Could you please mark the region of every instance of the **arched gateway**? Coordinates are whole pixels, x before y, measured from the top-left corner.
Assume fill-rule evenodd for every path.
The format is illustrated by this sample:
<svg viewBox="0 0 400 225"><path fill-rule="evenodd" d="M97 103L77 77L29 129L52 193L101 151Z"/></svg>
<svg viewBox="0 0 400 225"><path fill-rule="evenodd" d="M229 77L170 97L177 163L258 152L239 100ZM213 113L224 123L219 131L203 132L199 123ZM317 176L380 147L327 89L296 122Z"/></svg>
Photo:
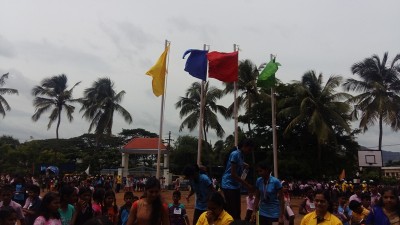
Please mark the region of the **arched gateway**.
<svg viewBox="0 0 400 225"><path fill-rule="evenodd" d="M158 155L158 144L159 138L133 138L124 146L120 150L122 157L121 166L118 170L118 175L125 178L128 174L128 170L129 154L153 154ZM163 144L161 144L161 152L164 156L163 171L160 175L160 177L165 177L165 183L169 185L172 177L169 171L169 153L167 147Z"/></svg>

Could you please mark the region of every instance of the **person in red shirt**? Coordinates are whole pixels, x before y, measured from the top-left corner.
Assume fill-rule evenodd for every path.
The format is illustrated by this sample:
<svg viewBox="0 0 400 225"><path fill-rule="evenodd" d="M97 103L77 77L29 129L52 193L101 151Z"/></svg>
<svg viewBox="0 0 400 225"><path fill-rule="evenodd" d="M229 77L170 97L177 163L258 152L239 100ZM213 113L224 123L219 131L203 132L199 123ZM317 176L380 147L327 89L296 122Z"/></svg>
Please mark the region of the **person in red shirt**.
<svg viewBox="0 0 400 225"><path fill-rule="evenodd" d="M128 219L127 225L170 225L169 220L169 216L168 209L167 205L162 202L161 197L161 185L159 180L155 177L151 177L146 181L145 186L145 192L143 198L133 203Z"/></svg>

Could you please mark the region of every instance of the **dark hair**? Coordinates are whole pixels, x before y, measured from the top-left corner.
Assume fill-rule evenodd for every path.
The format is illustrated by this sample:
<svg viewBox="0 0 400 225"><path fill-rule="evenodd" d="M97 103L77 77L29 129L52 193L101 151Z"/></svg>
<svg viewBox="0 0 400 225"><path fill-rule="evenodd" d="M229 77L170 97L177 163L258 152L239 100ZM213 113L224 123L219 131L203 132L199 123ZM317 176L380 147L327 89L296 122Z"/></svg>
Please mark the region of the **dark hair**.
<svg viewBox="0 0 400 225"><path fill-rule="evenodd" d="M92 192L90 188L88 187L83 187L79 188L78 196L79 195L80 196L86 193L88 193L92 194Z"/></svg>
<svg viewBox="0 0 400 225"><path fill-rule="evenodd" d="M98 188L97 188L94 190L92 198L94 199L92 200L99 203L103 203L105 195L105 189L100 187Z"/></svg>
<svg viewBox="0 0 400 225"><path fill-rule="evenodd" d="M178 196L180 199L181 195L181 192L179 190L175 190L173 193L173 196Z"/></svg>
<svg viewBox="0 0 400 225"><path fill-rule="evenodd" d="M60 196L60 200L61 202L65 202L66 201L65 199L69 197L75 192L75 188L70 185L65 185L61 187L59 191Z"/></svg>
<svg viewBox="0 0 400 225"><path fill-rule="evenodd" d="M152 203L152 214L153 214L150 220L150 224L158 224L159 220L161 219L162 209L163 206L162 205L161 197L159 195ZM145 191L150 190L148 189L156 188L161 189L160 181L155 177L152 177L148 178L145 184ZM145 195L147 195L146 191L145 193Z"/></svg>
<svg viewBox="0 0 400 225"><path fill-rule="evenodd" d="M359 184L355 184L353 187L354 191L357 191L362 190L362 186Z"/></svg>
<svg viewBox="0 0 400 225"><path fill-rule="evenodd" d="M362 199L360 200L366 200L364 199L368 200L371 200L371 196L367 193L363 193L360 198Z"/></svg>
<svg viewBox="0 0 400 225"><path fill-rule="evenodd" d="M255 147L255 142L253 140L245 138L246 139L242 139L239 143L237 147L235 146L228 152L224 159L224 165L226 166L230 156L232 152L233 152L238 149L240 149L245 146L254 147Z"/></svg>
<svg viewBox="0 0 400 225"><path fill-rule="evenodd" d="M106 191L104 195L104 199L110 196L112 196L115 200L115 197L116 199L115 194L113 190L109 190L107 191Z"/></svg>
<svg viewBox="0 0 400 225"><path fill-rule="evenodd" d="M350 200L349 206L350 210L354 211L355 210L360 207L361 207L361 203L356 200L352 200L351 202Z"/></svg>
<svg viewBox="0 0 400 225"><path fill-rule="evenodd" d="M185 166L185 168L183 170L182 174L187 177L192 176L193 176L199 173L199 169L200 170L198 165L196 164L194 165L189 165Z"/></svg>
<svg viewBox="0 0 400 225"><path fill-rule="evenodd" d="M400 216L400 201L398 197L398 192L395 188L387 186L383 188L381 192L381 196L378 201L377 205L381 207L382 207L384 206L383 201L383 196L385 192L391 191L395 197L396 201L396 205L395 207L397 215Z"/></svg>
<svg viewBox="0 0 400 225"><path fill-rule="evenodd" d="M110 196L113 197L114 201L113 202L113 206L112 206L114 210L115 214L116 213L118 212L118 208L116 204L116 198L115 194L113 190L109 190L107 191L106 191L104 195L104 199L103 201L108 197ZM103 214L107 214L108 209L106 205L105 204L104 202L102 209Z"/></svg>
<svg viewBox="0 0 400 225"><path fill-rule="evenodd" d="M128 191L124 193L124 198L129 197L134 198L134 196L133 192L129 191Z"/></svg>
<svg viewBox="0 0 400 225"><path fill-rule="evenodd" d="M215 203L216 205L221 207L224 208L225 206L225 201L223 197L220 193L216 192L213 192L210 196L208 201Z"/></svg>
<svg viewBox="0 0 400 225"><path fill-rule="evenodd" d="M3 224L3 220L4 221L8 218L13 214L16 214L16 212L12 207L8 206L3 206L5 207L0 208L0 223Z"/></svg>
<svg viewBox="0 0 400 225"><path fill-rule="evenodd" d="M330 193L327 191L321 190L317 190L315 193L314 197L315 199L316 195L320 194L324 196L324 198L327 202L328 206L327 211L331 213L333 213L333 203L331 199Z"/></svg>
<svg viewBox="0 0 400 225"><path fill-rule="evenodd" d="M238 147L239 149L245 146L250 147L254 147L256 146L255 142L251 139L243 139L243 141L242 139L238 145Z"/></svg>
<svg viewBox="0 0 400 225"><path fill-rule="evenodd" d="M40 194L40 187L36 185L32 184L33 185L29 185L27 189L29 191L31 191L37 194Z"/></svg>
<svg viewBox="0 0 400 225"><path fill-rule="evenodd" d="M264 161L262 161L257 164L257 168L265 169L266 170L270 172L272 171L271 166L270 162L269 164L265 159Z"/></svg>
<svg viewBox="0 0 400 225"><path fill-rule="evenodd" d="M50 192L46 193L42 200L39 210L39 215L42 215L46 220L46 221L50 219L50 217L53 217L57 219L60 219L60 215L58 211L54 212L50 212L48 209L48 207L51 203L51 202L60 197L57 193L53 192Z"/></svg>

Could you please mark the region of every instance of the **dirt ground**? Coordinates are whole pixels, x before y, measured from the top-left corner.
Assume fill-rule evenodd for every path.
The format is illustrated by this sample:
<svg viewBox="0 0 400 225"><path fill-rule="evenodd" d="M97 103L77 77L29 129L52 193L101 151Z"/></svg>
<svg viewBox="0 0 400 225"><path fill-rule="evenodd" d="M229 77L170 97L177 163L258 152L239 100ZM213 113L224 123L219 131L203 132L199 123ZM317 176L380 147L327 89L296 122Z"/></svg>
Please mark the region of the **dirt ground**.
<svg viewBox="0 0 400 225"><path fill-rule="evenodd" d="M182 198L181 203L183 203L187 209L187 213L189 217L190 223L192 223L193 216L194 210L194 206L195 196L192 196L189 202L189 204L184 197L188 195L188 191L182 191ZM301 220L303 216L302 215L298 215L298 208L301 202L301 198L292 198L291 202L292 202L293 211L294 211L296 215L295 220L295 225L300 224ZM167 191L163 191L161 195L165 203L172 203L172 192L174 192L169 190ZM241 203L242 211L241 209L242 214L241 218L244 219L246 211L246 196L242 195ZM116 195L117 200L117 204L120 208L124 203L123 198L123 192L121 192ZM135 195L140 197L143 193L144 192L134 192Z"/></svg>

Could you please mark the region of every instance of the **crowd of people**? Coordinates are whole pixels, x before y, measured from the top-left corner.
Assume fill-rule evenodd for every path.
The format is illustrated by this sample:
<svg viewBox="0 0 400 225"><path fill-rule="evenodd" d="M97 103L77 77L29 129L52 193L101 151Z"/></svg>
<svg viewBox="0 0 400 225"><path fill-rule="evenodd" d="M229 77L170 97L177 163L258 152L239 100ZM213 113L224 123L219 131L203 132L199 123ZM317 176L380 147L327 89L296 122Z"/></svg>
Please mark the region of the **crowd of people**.
<svg viewBox="0 0 400 225"><path fill-rule="evenodd" d="M42 197L43 185L42 179L31 177L12 177L8 175L1 175L0 200L0 225L14 225L17 221L21 225L183 225L216 225L247 224L268 225L273 223L293 225L296 217L301 215L301 225L358 225L365 224L388 225L400 225L400 206L397 188L379 185L372 181L352 182L348 180L341 180L324 182L312 181L304 182L284 181L272 176L271 165L263 161L254 166L259 176L254 185L247 181L246 176L249 165L244 162L244 154L251 153L255 145L251 140L243 140L228 156L225 165L225 169L220 182L210 178L203 167L196 165L186 166L183 171L184 178L189 181L191 189L185 197L176 183L172 195L172 201L168 204L164 202L161 193L165 185L165 180L152 177L135 178L130 176L124 180L118 176L96 176L88 179L77 175L67 175L60 179L54 176L46 178L45 193ZM195 196L193 217L190 222L185 205L180 201L182 197L189 203L193 195ZM241 197L243 188L247 189L248 195L246 199L246 216L241 221ZM293 209L291 201L295 197L303 198L297 212ZM116 200L116 192L124 191L124 204L118 206ZM140 197L133 194L140 193Z"/></svg>

